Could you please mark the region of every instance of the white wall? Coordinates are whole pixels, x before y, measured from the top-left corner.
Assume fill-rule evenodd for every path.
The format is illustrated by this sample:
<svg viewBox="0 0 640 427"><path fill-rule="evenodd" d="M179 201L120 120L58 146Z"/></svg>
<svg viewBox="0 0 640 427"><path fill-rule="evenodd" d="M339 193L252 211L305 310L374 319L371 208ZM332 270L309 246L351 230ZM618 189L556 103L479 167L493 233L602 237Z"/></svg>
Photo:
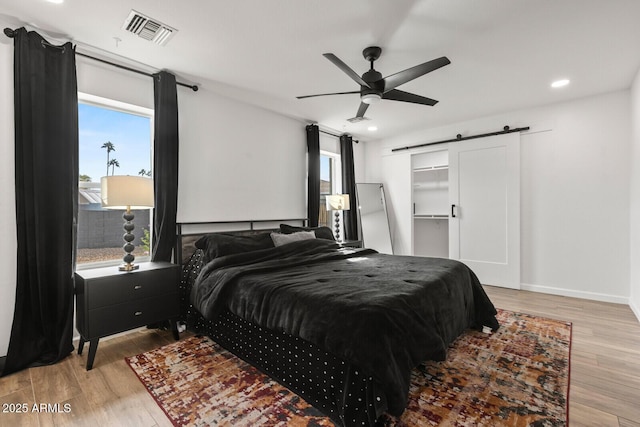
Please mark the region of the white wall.
<svg viewBox="0 0 640 427"><path fill-rule="evenodd" d="M14 310L16 285L16 254L17 246L16 241L14 176L15 170L14 158L13 71L13 44L0 44L0 86L1 90L0 103L0 188L2 192L0 199L0 235L2 239L0 246L0 269L3 273L0 280L0 356L5 356L7 352Z"/></svg>
<svg viewBox="0 0 640 427"><path fill-rule="evenodd" d="M182 222L306 218L306 141L305 124L272 112L221 96L204 87L196 93L179 94L180 144L180 164L178 221Z"/></svg>
<svg viewBox="0 0 640 427"><path fill-rule="evenodd" d="M625 303L629 296L629 250L630 126L629 91L623 91L540 108L524 110L475 120L373 143L367 143L367 175L370 180L380 180L387 187L394 215L394 247L396 253L409 254L411 250L411 216L410 157L416 150L391 155L391 148L451 138L458 134L468 135L498 130L507 125L513 127L531 126L532 130L521 137L521 280L523 288L558 294ZM430 149L447 148L439 145Z"/></svg>
<svg viewBox="0 0 640 427"><path fill-rule="evenodd" d="M631 88L631 107L632 139L630 159L631 174L630 195L630 278L630 306L640 320L640 69Z"/></svg>

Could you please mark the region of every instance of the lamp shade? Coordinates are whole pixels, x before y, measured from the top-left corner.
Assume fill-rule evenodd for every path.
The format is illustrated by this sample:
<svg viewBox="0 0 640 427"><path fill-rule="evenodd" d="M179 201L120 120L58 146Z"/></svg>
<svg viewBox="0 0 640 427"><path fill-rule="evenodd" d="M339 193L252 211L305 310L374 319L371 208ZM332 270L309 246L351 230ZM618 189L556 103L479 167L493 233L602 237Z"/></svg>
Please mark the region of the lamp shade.
<svg viewBox="0 0 640 427"><path fill-rule="evenodd" d="M348 194L335 194L333 195L326 196L326 206L327 210L339 211L346 210L350 210L350 202Z"/></svg>
<svg viewBox="0 0 640 427"><path fill-rule="evenodd" d="M102 207L109 209L145 209L154 207L154 188L152 179L138 176L130 176L106 176L101 178L101 197Z"/></svg>

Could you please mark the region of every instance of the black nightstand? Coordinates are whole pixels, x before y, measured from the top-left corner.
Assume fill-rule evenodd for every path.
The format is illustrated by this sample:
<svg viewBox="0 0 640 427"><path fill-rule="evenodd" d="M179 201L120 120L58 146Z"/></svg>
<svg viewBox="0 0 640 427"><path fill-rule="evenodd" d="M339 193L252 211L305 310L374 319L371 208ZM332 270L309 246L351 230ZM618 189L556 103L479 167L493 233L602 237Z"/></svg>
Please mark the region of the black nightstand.
<svg viewBox="0 0 640 427"><path fill-rule="evenodd" d="M363 244L362 240L347 240L345 241L339 242L341 246L346 247L362 248L363 247L362 244Z"/></svg>
<svg viewBox="0 0 640 427"><path fill-rule="evenodd" d="M92 369L99 338L169 319L174 337L178 341L179 336L175 320L179 315L179 282L180 266L166 262L139 263L139 269L129 272L121 271L115 266L77 271L75 275L76 310L76 325L80 335L78 354L82 354L85 341L90 343L86 369Z"/></svg>

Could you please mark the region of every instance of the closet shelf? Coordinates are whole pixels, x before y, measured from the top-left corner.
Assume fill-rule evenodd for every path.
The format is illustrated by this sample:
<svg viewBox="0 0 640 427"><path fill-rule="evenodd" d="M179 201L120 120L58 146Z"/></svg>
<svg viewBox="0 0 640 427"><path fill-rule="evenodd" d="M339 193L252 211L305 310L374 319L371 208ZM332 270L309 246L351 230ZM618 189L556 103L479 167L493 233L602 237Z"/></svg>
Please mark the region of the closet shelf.
<svg viewBox="0 0 640 427"><path fill-rule="evenodd" d="M448 219L450 215L444 214L414 214L414 219Z"/></svg>
<svg viewBox="0 0 640 427"><path fill-rule="evenodd" d="M434 171L441 170L446 170L449 168L448 165L438 165L434 166L422 167L415 168L414 167L413 172Z"/></svg>

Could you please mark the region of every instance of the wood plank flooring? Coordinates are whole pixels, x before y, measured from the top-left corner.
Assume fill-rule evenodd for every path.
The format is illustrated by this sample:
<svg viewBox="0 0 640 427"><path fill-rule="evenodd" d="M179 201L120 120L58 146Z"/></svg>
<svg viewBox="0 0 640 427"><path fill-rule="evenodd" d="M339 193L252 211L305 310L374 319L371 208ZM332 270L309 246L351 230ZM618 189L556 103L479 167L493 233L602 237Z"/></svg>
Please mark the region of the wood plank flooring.
<svg viewBox="0 0 640 427"><path fill-rule="evenodd" d="M486 286L486 291L496 307L551 318L573 322L572 339L569 402L569 412L570 426L613 426L640 427L640 323L628 306L587 300Z"/></svg>
<svg viewBox="0 0 640 427"><path fill-rule="evenodd" d="M79 357L75 352L63 361L53 366L33 368L0 379L0 404L4 410L6 404L27 403L27 413L0 413L0 425L5 426L172 426L169 421L124 361L124 357L140 353L173 342L170 332L151 330L139 330L123 336L100 342L93 370L85 371L86 353ZM640 324L628 306L486 286L486 290L495 305L500 308L573 322L573 331L570 384L570 426L605 426L640 427ZM41 412L33 412L33 404L59 404L59 412L52 413L48 407ZM65 413L65 403L70 411Z"/></svg>

